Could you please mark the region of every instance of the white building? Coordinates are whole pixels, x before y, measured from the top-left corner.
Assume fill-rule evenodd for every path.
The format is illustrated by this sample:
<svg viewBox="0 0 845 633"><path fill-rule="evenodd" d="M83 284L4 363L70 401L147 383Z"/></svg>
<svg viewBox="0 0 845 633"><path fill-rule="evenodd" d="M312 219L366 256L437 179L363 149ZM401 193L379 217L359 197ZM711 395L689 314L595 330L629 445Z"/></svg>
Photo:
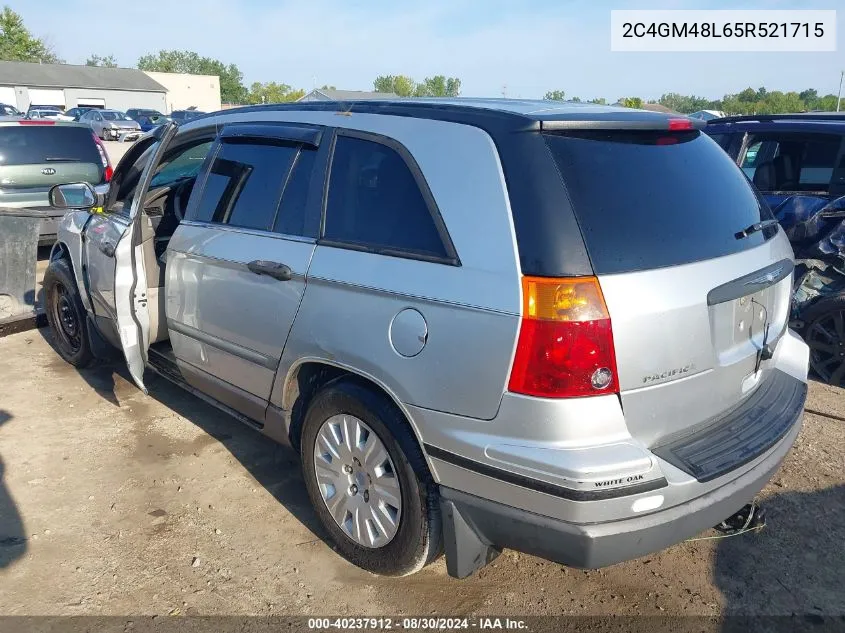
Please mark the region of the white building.
<svg viewBox="0 0 845 633"><path fill-rule="evenodd" d="M193 107L202 111L215 111L221 108L219 77L215 76L146 72L135 69L96 67L80 65L52 64L0 61L0 103L11 105L24 112L32 105L42 106L51 105L67 109L79 106L87 106L123 110L131 108L145 108L154 109L167 114L174 110Z"/></svg>
<svg viewBox="0 0 845 633"><path fill-rule="evenodd" d="M134 69L0 61L0 103L14 106L24 112L32 105L43 106L48 105L59 106L66 109L79 106L102 107L121 110L131 108L148 108L166 111L166 88L141 71Z"/></svg>
<svg viewBox="0 0 845 633"><path fill-rule="evenodd" d="M219 76L210 75L196 75L145 71L145 74L166 89L167 113L177 110L182 110L192 108L206 112L221 110L221 97Z"/></svg>

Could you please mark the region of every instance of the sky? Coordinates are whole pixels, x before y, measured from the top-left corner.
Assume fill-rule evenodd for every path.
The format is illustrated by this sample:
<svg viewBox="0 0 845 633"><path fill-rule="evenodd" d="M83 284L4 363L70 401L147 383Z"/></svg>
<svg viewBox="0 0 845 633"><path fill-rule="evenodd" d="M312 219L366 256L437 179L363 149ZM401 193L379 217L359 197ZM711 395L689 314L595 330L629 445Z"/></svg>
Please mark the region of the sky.
<svg viewBox="0 0 845 633"><path fill-rule="evenodd" d="M67 63L84 63L89 54L114 55L120 66L134 66L141 55L164 49L187 49L237 65L244 74L244 83L273 81L308 90L326 84L349 90L371 90L374 77L384 74L405 74L418 80L439 74L461 78L463 96L498 96L538 98L551 89L582 98L636 96L653 99L669 91L715 98L750 87L784 91L814 88L821 94L836 93L845 63L845 4L840 0L750 0L746 1L638 0L173 0L169 2L104 2L100 0L5 0L35 35L46 39ZM610 9L721 9L840 9L837 14L837 53L635 53L610 51Z"/></svg>

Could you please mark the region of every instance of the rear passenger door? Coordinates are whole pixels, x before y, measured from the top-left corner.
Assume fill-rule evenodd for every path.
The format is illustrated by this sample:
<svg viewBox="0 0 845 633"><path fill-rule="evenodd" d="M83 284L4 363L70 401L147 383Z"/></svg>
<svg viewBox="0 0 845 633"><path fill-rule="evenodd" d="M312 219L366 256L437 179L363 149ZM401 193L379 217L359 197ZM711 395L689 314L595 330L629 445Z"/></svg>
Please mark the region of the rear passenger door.
<svg viewBox="0 0 845 633"><path fill-rule="evenodd" d="M166 313L170 340L184 378L190 384L253 419L263 420L277 366L305 288L305 278L319 231L326 156L322 143L323 129L311 126L266 124L232 125L222 130L189 204L187 213L168 246L166 276Z"/></svg>

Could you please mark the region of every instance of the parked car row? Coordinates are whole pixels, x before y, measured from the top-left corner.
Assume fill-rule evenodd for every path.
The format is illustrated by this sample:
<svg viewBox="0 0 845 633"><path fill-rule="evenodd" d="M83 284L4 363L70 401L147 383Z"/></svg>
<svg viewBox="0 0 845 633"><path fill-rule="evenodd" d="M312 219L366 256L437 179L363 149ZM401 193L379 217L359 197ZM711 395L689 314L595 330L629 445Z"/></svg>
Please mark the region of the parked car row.
<svg viewBox="0 0 845 633"><path fill-rule="evenodd" d="M40 105L32 105L25 114L13 106L0 103L0 116L23 117L32 120L45 120L78 121L90 126L102 140L135 140L141 132L147 132L161 125L171 121L182 123L206 114L196 109L174 111L168 116L154 109L133 108L123 112L116 110L97 107L80 106L64 110L60 106Z"/></svg>
<svg viewBox="0 0 845 633"><path fill-rule="evenodd" d="M99 138L87 126L77 123L49 119L38 120L19 119L0 119L0 208L31 208L52 211L41 222L39 241L42 245L53 244L56 239L58 223L65 212L51 207L48 194L53 185L62 183L80 181L96 186L109 182L112 174L112 168L106 150Z"/></svg>
<svg viewBox="0 0 845 633"><path fill-rule="evenodd" d="M777 470L799 433L807 391L809 347L789 326L794 257L791 242L740 167L704 132L705 122L651 112L584 104L464 99L301 103L235 109L184 123L162 125L128 149L109 187L74 183L53 187L50 200L66 213L44 279L47 314L61 356L79 368L119 350L141 390L147 368L206 398L238 420L299 451L306 490L324 531L348 560L377 574L406 575L417 571L445 551L448 573L463 578L494 559L505 546L577 567L601 567L659 550L718 524L750 502ZM771 154L761 145L756 151L763 161Z"/></svg>

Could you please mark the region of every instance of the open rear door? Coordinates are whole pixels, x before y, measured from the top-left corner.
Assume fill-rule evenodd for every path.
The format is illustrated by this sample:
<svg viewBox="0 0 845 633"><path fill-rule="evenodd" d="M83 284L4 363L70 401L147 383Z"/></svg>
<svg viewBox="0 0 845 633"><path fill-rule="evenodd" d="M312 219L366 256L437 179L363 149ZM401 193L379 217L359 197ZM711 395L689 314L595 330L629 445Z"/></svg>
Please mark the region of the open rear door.
<svg viewBox="0 0 845 633"><path fill-rule="evenodd" d="M157 135L159 140L141 175L129 212L130 222L114 248L115 268L115 279L114 290L117 327L123 352L126 358L130 374L137 385L147 394L143 379L149 345L150 322L147 298L147 282L141 243L141 224L144 212L143 205L152 178L177 128L176 123L168 123Z"/></svg>

